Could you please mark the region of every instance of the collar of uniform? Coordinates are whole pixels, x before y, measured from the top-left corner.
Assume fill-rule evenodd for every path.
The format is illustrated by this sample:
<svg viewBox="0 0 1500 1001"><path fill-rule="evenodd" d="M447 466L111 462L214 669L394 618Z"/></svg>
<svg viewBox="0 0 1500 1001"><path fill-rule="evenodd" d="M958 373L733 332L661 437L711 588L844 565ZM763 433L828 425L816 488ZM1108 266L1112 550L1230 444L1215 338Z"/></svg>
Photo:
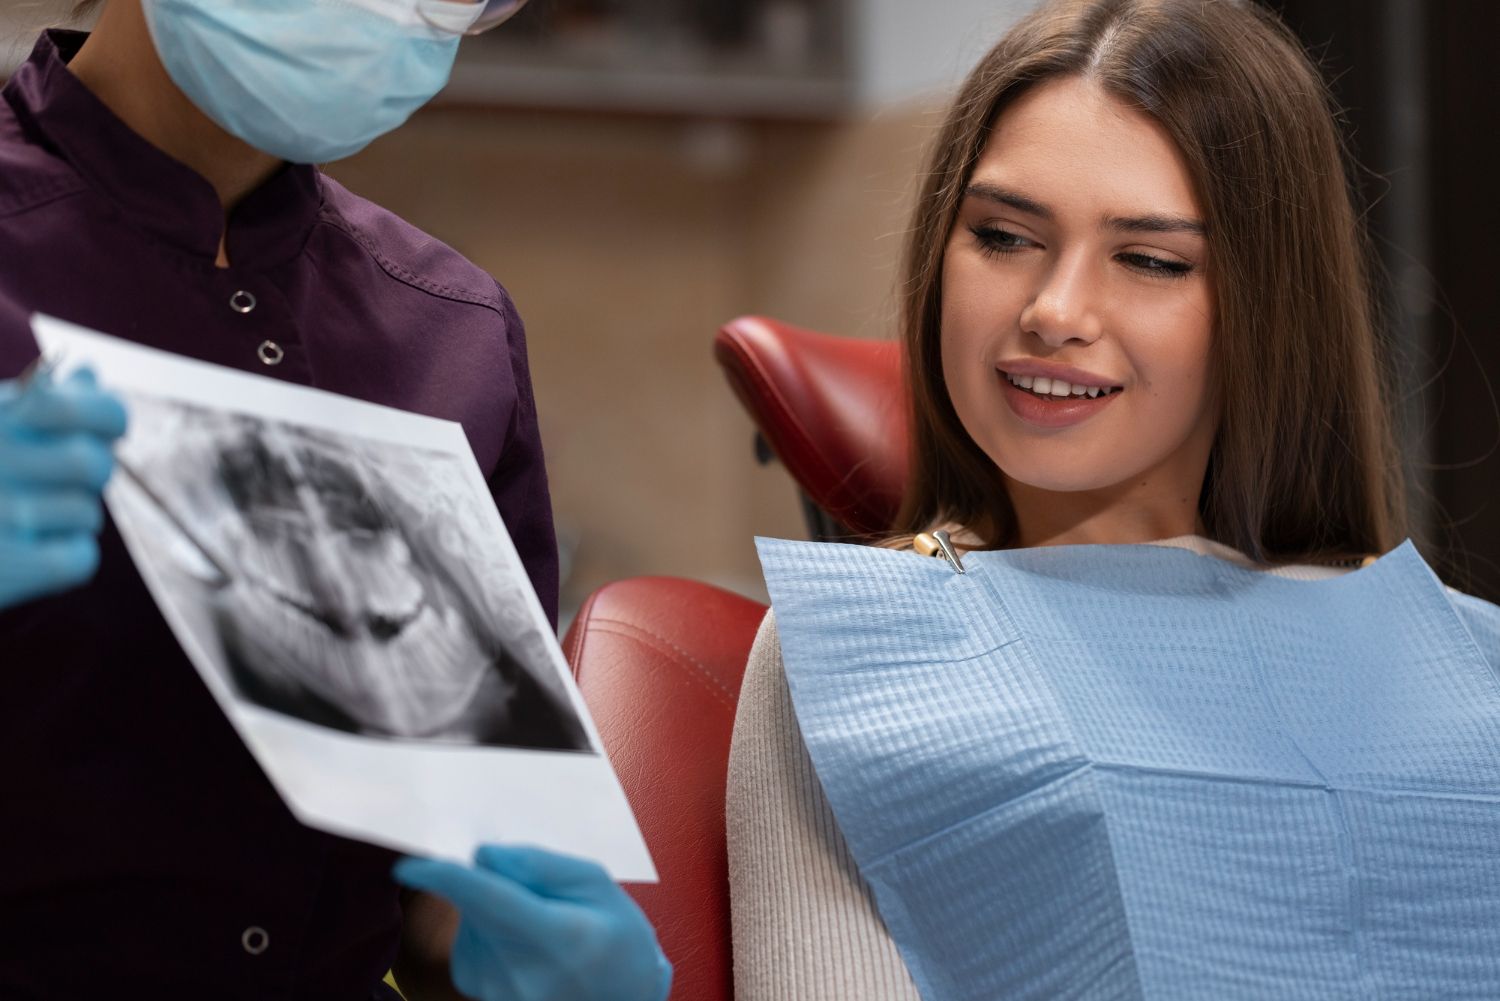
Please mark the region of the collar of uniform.
<svg viewBox="0 0 1500 1001"><path fill-rule="evenodd" d="M224 221L222 208L209 181L155 147L121 121L65 67L88 36L79 32L52 30L42 34L26 64L19 69L6 88L7 98L38 141L52 148L133 225L196 257L215 258ZM241 202L230 218L228 239L230 258L237 267L270 265L298 253L317 218L323 201L315 167L289 164Z"/></svg>

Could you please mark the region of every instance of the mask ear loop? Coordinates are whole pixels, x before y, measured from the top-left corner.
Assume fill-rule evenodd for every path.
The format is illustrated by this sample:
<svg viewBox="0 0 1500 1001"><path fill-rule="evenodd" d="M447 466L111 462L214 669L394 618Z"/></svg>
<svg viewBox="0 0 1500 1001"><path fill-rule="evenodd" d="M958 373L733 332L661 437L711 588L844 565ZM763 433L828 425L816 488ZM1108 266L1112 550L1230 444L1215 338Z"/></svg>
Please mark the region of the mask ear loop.
<svg viewBox="0 0 1500 1001"><path fill-rule="evenodd" d="M460 0L415 0L414 11L421 24L444 35L456 38L479 33L502 22L514 13L513 9L497 19L488 19L485 15L495 4L481 0L471 3ZM501 4L517 9L525 3Z"/></svg>
<svg viewBox="0 0 1500 1001"><path fill-rule="evenodd" d="M468 33L472 35L483 33L497 27L511 19L527 4L528 0L482 0L483 12Z"/></svg>

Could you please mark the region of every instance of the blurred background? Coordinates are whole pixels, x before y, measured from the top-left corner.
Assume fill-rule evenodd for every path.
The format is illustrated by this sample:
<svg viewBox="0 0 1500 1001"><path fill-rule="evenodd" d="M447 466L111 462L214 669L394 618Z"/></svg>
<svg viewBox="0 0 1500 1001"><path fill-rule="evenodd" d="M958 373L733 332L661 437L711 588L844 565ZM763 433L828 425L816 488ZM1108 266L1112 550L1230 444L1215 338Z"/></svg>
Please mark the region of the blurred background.
<svg viewBox="0 0 1500 1001"><path fill-rule="evenodd" d="M524 315L565 569L564 616L601 582L644 573L697 577L764 599L752 537L805 535L794 488L780 468L755 463L751 427L711 360L710 337L725 319L751 312L854 337L891 337L896 269L915 175L946 100L965 72L1032 0L534 0L512 23L466 43L448 91L404 128L328 172L462 251L505 283ZM1492 384L1500 375L1500 344L1492 302L1500 220L1490 180L1500 119L1500 74L1486 48L1500 33L1500 5L1486 0L1264 0L1284 15L1332 77L1362 169L1360 181L1387 284L1391 352L1415 509L1427 552L1451 583L1500 600L1500 414Z"/></svg>

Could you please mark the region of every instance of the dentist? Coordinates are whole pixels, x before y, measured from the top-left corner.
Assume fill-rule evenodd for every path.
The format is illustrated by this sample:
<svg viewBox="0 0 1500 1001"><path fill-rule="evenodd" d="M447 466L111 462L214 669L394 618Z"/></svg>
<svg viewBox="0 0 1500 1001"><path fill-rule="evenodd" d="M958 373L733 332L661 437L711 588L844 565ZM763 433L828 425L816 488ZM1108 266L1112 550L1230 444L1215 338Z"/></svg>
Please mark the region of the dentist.
<svg viewBox="0 0 1500 1001"><path fill-rule="evenodd" d="M486 846L470 867L406 858L393 869L390 853L305 828L292 818L184 659L99 504L126 414L86 373L60 385L16 379L37 355L26 317L39 310L168 351L462 423L543 604L555 618L558 564L521 322L506 291L457 253L333 182L311 165L348 156L401 123L445 84L460 37L502 23L523 0L107 0L92 35L49 30L0 96L0 774L5 806L0 832L0 997L369 999L391 996L381 977L392 968L408 998L662 1001L672 974L643 915L598 866L534 850Z"/></svg>

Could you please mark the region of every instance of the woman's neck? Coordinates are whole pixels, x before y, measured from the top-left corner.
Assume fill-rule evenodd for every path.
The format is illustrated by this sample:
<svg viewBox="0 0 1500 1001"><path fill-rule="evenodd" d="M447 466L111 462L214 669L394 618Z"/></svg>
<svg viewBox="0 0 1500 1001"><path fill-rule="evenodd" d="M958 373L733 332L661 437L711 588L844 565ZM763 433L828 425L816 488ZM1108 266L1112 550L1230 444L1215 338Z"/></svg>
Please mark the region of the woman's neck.
<svg viewBox="0 0 1500 1001"><path fill-rule="evenodd" d="M1080 492L1047 491L1012 481L1006 487L1016 514L1020 547L1086 544L1138 544L1189 535L1205 535L1205 528L1198 509L1198 490L1150 491L1137 484L1104 490Z"/></svg>
<svg viewBox="0 0 1500 1001"><path fill-rule="evenodd" d="M281 161L232 136L200 111L173 82L160 61L147 27L140 0L111 0L90 37L68 66L72 72L125 124L161 151L201 174L214 187L227 216L245 196L269 179L281 167ZM221 268L229 265L222 236L218 263Z"/></svg>

